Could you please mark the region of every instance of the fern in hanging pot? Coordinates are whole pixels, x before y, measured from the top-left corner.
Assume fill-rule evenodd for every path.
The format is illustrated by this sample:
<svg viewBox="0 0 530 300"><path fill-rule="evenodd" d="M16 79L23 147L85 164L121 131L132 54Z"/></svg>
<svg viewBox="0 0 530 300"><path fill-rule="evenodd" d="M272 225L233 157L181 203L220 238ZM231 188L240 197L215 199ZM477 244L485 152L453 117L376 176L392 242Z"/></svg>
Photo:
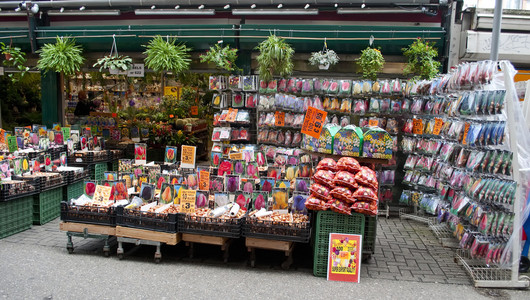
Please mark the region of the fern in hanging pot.
<svg viewBox="0 0 530 300"><path fill-rule="evenodd" d="M407 64L404 70L404 75L416 74L415 78L432 79L437 75L441 66L441 63L435 59L438 55L437 49L433 47L435 43L425 41L419 38L406 48L402 49L404 55L407 59Z"/></svg>
<svg viewBox="0 0 530 300"><path fill-rule="evenodd" d="M339 62L339 58L335 51L326 48L326 49L323 50L318 52L313 52L310 57L309 60L310 65L314 65L312 66L318 65L319 69L324 70L328 70L330 66L337 64Z"/></svg>
<svg viewBox="0 0 530 300"><path fill-rule="evenodd" d="M257 58L259 75L261 80L268 81L272 79L275 74L277 74L283 77L289 76L293 72L294 65L292 61L294 52L292 48L285 40L274 35L272 35L259 44L256 48L260 52Z"/></svg>
<svg viewBox="0 0 530 300"><path fill-rule="evenodd" d="M56 44L45 44L42 48L37 51L39 58L37 65L37 69L44 71L52 71L64 74L66 77L79 71L84 61L82 54L82 48L80 45L76 45L75 39L67 37L56 37Z"/></svg>
<svg viewBox="0 0 530 300"><path fill-rule="evenodd" d="M200 55L200 63L206 62L215 64L219 69L223 69L229 71L239 70L235 64L235 60L237 59L238 55L238 50L229 46L222 47L218 44L214 45L216 46L210 48L205 54Z"/></svg>
<svg viewBox="0 0 530 300"><path fill-rule="evenodd" d="M377 74L382 71L385 63L385 60L379 49L368 47L361 51L361 56L357 59L357 63L360 68L364 78L369 79L373 81L377 79Z"/></svg>
<svg viewBox="0 0 530 300"><path fill-rule="evenodd" d="M191 59L189 53L191 49L182 44L175 44L177 39L171 38L164 38L160 36L155 36L147 45L143 45L146 49L146 51L142 53L146 55L145 62L147 68L149 68L158 73L162 73L168 71L172 71L174 75L178 74L189 69Z"/></svg>

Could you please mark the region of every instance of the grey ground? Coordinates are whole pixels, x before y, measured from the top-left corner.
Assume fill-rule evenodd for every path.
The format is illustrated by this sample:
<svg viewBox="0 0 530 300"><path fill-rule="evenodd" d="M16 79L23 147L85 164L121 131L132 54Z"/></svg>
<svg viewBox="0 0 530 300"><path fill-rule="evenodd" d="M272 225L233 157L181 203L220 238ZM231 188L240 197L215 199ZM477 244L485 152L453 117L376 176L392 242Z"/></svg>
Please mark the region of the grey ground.
<svg viewBox="0 0 530 300"><path fill-rule="evenodd" d="M108 258L102 255L102 241L74 237L75 254L69 255L65 249L66 235L59 231L59 219L4 239L0 240L0 297L8 299L118 299L126 297L132 299L178 299L192 297L202 299L214 298L229 299L251 298L264 299L318 299L327 298L372 299L530 299L530 291L475 289L463 269L453 262L454 250L442 247L426 225L405 220L380 218L375 253L370 261L362 265L360 284L333 282L312 275L310 249L301 245L295 249L295 262L290 270L281 270L282 254L272 251L257 251L257 268L249 268L244 246L240 241L232 244L229 263L224 264L219 248L214 246L197 245L194 259L188 257L187 248L183 245L162 248L162 264L153 263L154 247L127 245L125 260L119 261L115 256L116 242L112 243L112 255Z"/></svg>

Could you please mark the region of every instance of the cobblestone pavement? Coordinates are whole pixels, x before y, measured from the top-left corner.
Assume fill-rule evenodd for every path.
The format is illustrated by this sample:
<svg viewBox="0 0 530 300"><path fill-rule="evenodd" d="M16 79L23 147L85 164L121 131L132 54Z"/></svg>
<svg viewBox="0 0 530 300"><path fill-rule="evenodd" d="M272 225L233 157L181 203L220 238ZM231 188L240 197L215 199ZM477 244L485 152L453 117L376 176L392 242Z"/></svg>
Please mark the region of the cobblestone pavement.
<svg viewBox="0 0 530 300"><path fill-rule="evenodd" d="M370 278L403 281L470 285L471 281L463 269L454 262L454 250L442 247L427 225L407 220L379 218L376 239L375 252L371 259L361 265L361 278ZM64 254L67 239L65 233L59 230L59 218L43 226L34 226L29 230L1 240L3 242L63 248ZM297 245L295 259L291 268L312 274L312 258L309 246ZM205 245L196 246L194 261L200 260L205 263L222 263L222 257L218 247ZM91 253L101 255L103 242L98 240L73 237L75 253ZM282 253L262 250L257 252L257 265L266 268L279 268L283 258ZM232 245L229 264L246 266L248 255L242 242L238 241ZM174 260L189 261L187 248L182 245L177 245L175 251L167 251L168 246L163 248L163 261ZM134 259L152 260L153 250L150 246L136 247L130 245L126 254ZM116 250L116 240L111 240L111 252L114 257Z"/></svg>

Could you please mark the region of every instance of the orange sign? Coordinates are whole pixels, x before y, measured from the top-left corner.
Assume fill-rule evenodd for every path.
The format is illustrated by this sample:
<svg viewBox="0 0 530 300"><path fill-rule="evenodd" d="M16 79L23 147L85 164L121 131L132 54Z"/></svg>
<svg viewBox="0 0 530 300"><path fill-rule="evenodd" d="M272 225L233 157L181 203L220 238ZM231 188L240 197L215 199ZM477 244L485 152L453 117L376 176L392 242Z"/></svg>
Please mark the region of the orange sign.
<svg viewBox="0 0 530 300"><path fill-rule="evenodd" d="M210 172L203 170L202 169L199 173L199 189L201 190L208 191L209 189L210 176Z"/></svg>
<svg viewBox="0 0 530 300"><path fill-rule="evenodd" d="M466 121L464 129L464 133L463 137L462 144L466 145L467 143L467 138L469 131L470 127L470 123Z"/></svg>
<svg viewBox="0 0 530 300"><path fill-rule="evenodd" d="M229 154L229 159L236 160L242 160L243 158L243 154L241 153L233 153Z"/></svg>
<svg viewBox="0 0 530 300"><path fill-rule="evenodd" d="M285 126L285 112L276 111L275 114L275 126L277 126L281 127Z"/></svg>
<svg viewBox="0 0 530 300"><path fill-rule="evenodd" d="M235 122L237 116L238 110L239 109L234 109L230 108L227 116L225 120L228 122Z"/></svg>
<svg viewBox="0 0 530 300"><path fill-rule="evenodd" d="M170 113L169 118L174 118L174 116L175 115L171 114Z"/></svg>
<svg viewBox="0 0 530 300"><path fill-rule="evenodd" d="M413 134L415 134L422 135L423 133L424 128L423 124L423 120L421 119L413 119Z"/></svg>
<svg viewBox="0 0 530 300"><path fill-rule="evenodd" d="M328 112L317 109L313 107L308 107L304 120L302 127L301 132L315 138L319 138Z"/></svg>
<svg viewBox="0 0 530 300"><path fill-rule="evenodd" d="M196 194L196 190L182 190L182 195L180 203L180 212L183 213L194 213L195 211Z"/></svg>
<svg viewBox="0 0 530 300"><path fill-rule="evenodd" d="M440 118L435 118L435 124L433 129L433 133L434 135L438 135L442 132L441 131L443 124L443 120Z"/></svg>
<svg viewBox="0 0 530 300"><path fill-rule="evenodd" d="M198 115L198 106L191 106L191 115Z"/></svg>
<svg viewBox="0 0 530 300"><path fill-rule="evenodd" d="M368 123L369 126L374 127L378 126L379 121L376 119L370 119Z"/></svg>

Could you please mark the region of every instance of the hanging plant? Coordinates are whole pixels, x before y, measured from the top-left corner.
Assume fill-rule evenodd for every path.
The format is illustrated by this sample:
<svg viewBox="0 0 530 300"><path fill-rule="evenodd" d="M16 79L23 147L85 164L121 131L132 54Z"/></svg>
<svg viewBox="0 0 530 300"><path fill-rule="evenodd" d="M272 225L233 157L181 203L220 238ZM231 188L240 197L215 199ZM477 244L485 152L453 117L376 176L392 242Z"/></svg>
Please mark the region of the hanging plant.
<svg viewBox="0 0 530 300"><path fill-rule="evenodd" d="M133 59L128 56L108 55L102 58L98 59L96 63L92 66L95 67L99 67L99 71L102 72L102 70L107 69L113 69L121 71L126 71L131 69L132 67L132 60Z"/></svg>
<svg viewBox="0 0 530 300"><path fill-rule="evenodd" d="M7 67L13 67L17 69L17 70L21 72L16 75L12 73L8 74L8 75L12 80L14 82L18 81L21 78L25 76L25 74L31 69L25 65L26 61L25 53L20 48L9 45L5 45L4 43L0 42L0 49L1 53L5 55L5 59L2 64Z"/></svg>
<svg viewBox="0 0 530 300"><path fill-rule="evenodd" d="M406 48L402 49L403 53L407 58L407 64L404 70L404 75L413 74L417 75L414 77L419 77L423 79L431 79L437 75L441 66L441 63L435 59L438 55L437 49L433 47L435 43L425 41L419 38Z"/></svg>
<svg viewBox="0 0 530 300"><path fill-rule="evenodd" d="M67 76L71 75L79 71L83 63L84 59L82 56L82 48L80 45L76 45L75 39L67 37L65 38L57 36L55 44L45 44L42 48L37 51L40 57L37 66L38 70L51 71L62 73Z"/></svg>
<svg viewBox="0 0 530 300"><path fill-rule="evenodd" d="M222 47L218 44L214 45L216 46L210 48L205 54L200 54L200 62L214 63L218 68L223 69L230 71L238 70L237 66L235 65L235 61L238 57L237 53L238 49L232 48L228 47L230 46Z"/></svg>
<svg viewBox="0 0 530 300"><path fill-rule="evenodd" d="M167 38L165 39L160 36L156 36L146 45L141 45L147 49L143 54L148 55L145 59L146 66L158 73L161 73L167 71L172 71L175 75L187 70L188 70L191 61L189 53L191 49L182 44L175 44L176 39L172 38L171 39Z"/></svg>
<svg viewBox="0 0 530 300"><path fill-rule="evenodd" d="M377 80L377 74L381 72L383 69L385 62L384 58L379 49L374 48L368 47L361 51L361 55L357 62L357 63L360 68L364 78L372 80Z"/></svg>
<svg viewBox="0 0 530 300"><path fill-rule="evenodd" d="M268 81L272 79L275 74L285 77L292 73L294 66L292 60L294 52L290 45L285 42L285 40L274 35L272 35L259 44L256 48L260 53L257 58L258 65L258 69L261 80Z"/></svg>
<svg viewBox="0 0 530 300"><path fill-rule="evenodd" d="M312 66L318 65L320 69L328 70L331 65L335 65L339 62L339 58L335 51L325 48L324 50L317 52L313 52L309 60L310 65L314 65Z"/></svg>

